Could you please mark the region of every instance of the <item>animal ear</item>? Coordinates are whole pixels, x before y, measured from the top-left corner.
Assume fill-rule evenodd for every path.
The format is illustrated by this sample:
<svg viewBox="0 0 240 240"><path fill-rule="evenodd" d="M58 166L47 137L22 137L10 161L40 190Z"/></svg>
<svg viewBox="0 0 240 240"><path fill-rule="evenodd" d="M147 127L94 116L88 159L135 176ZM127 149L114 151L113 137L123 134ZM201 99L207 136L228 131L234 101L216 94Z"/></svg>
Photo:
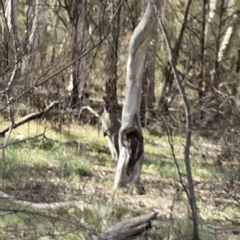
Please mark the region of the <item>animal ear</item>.
<svg viewBox="0 0 240 240"><path fill-rule="evenodd" d="M104 102L104 110L105 110L110 113L116 114L116 105L114 101L115 100L111 100L113 99L106 97L108 96L104 96L103 98Z"/></svg>
<svg viewBox="0 0 240 240"><path fill-rule="evenodd" d="M103 106L104 110L106 110L107 112L111 112L111 101L107 98L109 97L105 96L103 97L104 103L104 108Z"/></svg>

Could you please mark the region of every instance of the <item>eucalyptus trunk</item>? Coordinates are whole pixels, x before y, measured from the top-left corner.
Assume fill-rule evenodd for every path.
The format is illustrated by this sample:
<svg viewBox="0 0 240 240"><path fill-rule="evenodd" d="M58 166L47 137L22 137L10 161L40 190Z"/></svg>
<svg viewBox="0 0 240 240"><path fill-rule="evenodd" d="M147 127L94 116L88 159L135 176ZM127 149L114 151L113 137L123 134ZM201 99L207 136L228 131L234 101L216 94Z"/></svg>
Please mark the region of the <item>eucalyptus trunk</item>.
<svg viewBox="0 0 240 240"><path fill-rule="evenodd" d="M140 182L140 176L144 158L144 139L142 133L140 114L141 95L142 87L142 79L147 47L157 24L157 18L154 12L154 6L156 2L159 9L162 10L163 1L159 0L157 1L149 0L144 14L140 22L135 29L129 44L129 53L127 65L125 96L125 100L122 112L121 127L119 131L119 159L116 171L114 186L114 189L121 187L125 187L130 188L135 185L139 191L141 194L143 189L138 185Z"/></svg>

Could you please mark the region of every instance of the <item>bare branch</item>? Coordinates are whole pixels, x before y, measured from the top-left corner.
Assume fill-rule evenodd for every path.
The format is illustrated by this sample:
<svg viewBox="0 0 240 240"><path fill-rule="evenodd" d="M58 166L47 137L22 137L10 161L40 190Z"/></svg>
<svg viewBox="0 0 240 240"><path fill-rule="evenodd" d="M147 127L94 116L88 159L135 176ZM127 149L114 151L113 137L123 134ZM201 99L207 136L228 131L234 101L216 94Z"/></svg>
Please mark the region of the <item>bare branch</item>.
<svg viewBox="0 0 240 240"><path fill-rule="evenodd" d="M30 114L22 118L18 121L13 124L12 128L14 129L23 124L32 120L40 118L43 116L55 106L55 105L60 103L60 101L55 101L51 103L51 104L41 111L33 113ZM0 131L0 136L4 136L4 135L11 127L11 125L7 127Z"/></svg>
<svg viewBox="0 0 240 240"><path fill-rule="evenodd" d="M81 107L81 108L78 115L78 119L79 119L81 115L83 110L87 109L89 111L95 116L100 119L100 115L94 110L89 106L85 106Z"/></svg>
<svg viewBox="0 0 240 240"><path fill-rule="evenodd" d="M154 212L152 213L151 213L140 216L123 221L109 228L99 235L93 240L109 240L132 239L132 238L142 234L145 231L150 228L151 228L151 220L155 219L157 215L158 214Z"/></svg>

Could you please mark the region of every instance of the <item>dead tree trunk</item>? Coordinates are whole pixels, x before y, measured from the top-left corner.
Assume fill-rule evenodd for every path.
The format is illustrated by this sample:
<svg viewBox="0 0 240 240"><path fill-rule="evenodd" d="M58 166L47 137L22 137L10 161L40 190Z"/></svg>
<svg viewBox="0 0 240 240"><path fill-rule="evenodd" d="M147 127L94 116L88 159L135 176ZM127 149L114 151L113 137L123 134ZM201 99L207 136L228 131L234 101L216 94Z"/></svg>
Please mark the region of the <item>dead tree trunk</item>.
<svg viewBox="0 0 240 240"><path fill-rule="evenodd" d="M146 53L146 48L151 38L151 36L156 26L157 20L154 10L154 5L157 1L158 8L162 9L162 0L155 1L149 0L146 10L140 22L136 28L130 41L129 48L129 54L127 66L125 97L125 101L122 112L121 127L119 133L119 159L117 167L114 185L114 189L121 187L130 187L139 182L141 170L144 158L144 148L140 116L141 91L142 89L142 78Z"/></svg>
<svg viewBox="0 0 240 240"><path fill-rule="evenodd" d="M151 228L151 220L155 219L157 215L156 213L151 213L129 219L121 222L109 228L102 233L97 236L94 240L110 240L131 239L140 235L150 228Z"/></svg>

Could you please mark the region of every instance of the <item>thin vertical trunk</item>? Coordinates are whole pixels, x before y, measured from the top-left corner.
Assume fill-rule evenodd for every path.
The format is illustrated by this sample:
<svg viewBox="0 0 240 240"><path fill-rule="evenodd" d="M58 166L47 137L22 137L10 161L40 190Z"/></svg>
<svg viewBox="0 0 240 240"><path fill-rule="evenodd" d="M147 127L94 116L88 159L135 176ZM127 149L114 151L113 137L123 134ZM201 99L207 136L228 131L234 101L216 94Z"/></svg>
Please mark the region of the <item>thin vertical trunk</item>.
<svg viewBox="0 0 240 240"><path fill-rule="evenodd" d="M208 89L213 87L213 86L217 88L218 83L217 82L217 71L218 67L217 58L219 48L220 34L220 15L219 15L222 3L225 0L210 0L209 3L208 7L209 9L205 29L205 37L204 41L205 45L204 55L204 59L203 80L204 78L203 87L203 91L206 92L210 90Z"/></svg>
<svg viewBox="0 0 240 240"><path fill-rule="evenodd" d="M31 14L33 11L33 6L29 5L27 17L27 31L25 37L24 35L25 45L26 43L25 48L26 53L23 58L22 61L22 74L29 73L27 72L32 72L35 67L36 50L37 50L42 43L42 41L44 33L46 26L46 12L48 7L47 4L47 0L36 0L35 2L34 11L34 15L33 19L30 18L32 18Z"/></svg>
<svg viewBox="0 0 240 240"><path fill-rule="evenodd" d="M170 62L169 61L163 71L164 79L164 83L162 91L159 102L159 106L161 110L166 111L168 111L169 106L168 101L168 97L170 94L172 87L174 77L172 71ZM185 30L186 30L188 18L189 13L191 4L192 4L192 0L188 0L184 16L184 18L180 32L174 47L173 49L173 53L175 57L176 64L177 64L181 46Z"/></svg>
<svg viewBox="0 0 240 240"><path fill-rule="evenodd" d="M194 225L193 230L192 240L200 240L198 224L198 212L196 200L192 175L191 168L190 158L191 136L191 116L190 105L188 99L186 95L185 90L180 79L178 71L177 71L175 58L167 32L163 24L160 14L155 5L155 10L158 17L158 21L164 36L169 53L170 57L170 61L173 71L174 76L176 80L178 88L183 100L185 108L186 120L186 141L184 151L184 157L187 176L188 184L188 191L185 193L187 194L192 213L193 225Z"/></svg>
<svg viewBox="0 0 240 240"><path fill-rule="evenodd" d="M70 25L70 29L72 37L72 60L76 59L80 55L84 52L87 46L87 40L88 36L87 29L87 15L89 4L87 0L78 1L69 1L67 7L69 17ZM88 76L87 67L87 61L86 56L80 60L74 63L71 68L70 83L68 84L72 87L71 106L74 108L78 105L83 94L86 85L86 81Z"/></svg>
<svg viewBox="0 0 240 240"><path fill-rule="evenodd" d="M113 1L112 6L112 11L111 16L115 16L112 22L110 37L109 41L108 42L108 51L107 55L105 72L106 74L106 92L107 98L111 100L116 106L118 105L117 96L117 77L118 71L117 67L118 59L118 52L120 28L120 20L121 14L122 0L116 0L118 1Z"/></svg>
<svg viewBox="0 0 240 240"><path fill-rule="evenodd" d="M215 44L214 64L214 67L212 73L212 85L215 89L219 89L218 88L220 82L219 75L219 65L218 56L220 48L221 42L221 37L223 25L223 21L224 5L224 1L226 0L221 0L218 13L219 13L218 20L218 26Z"/></svg>
<svg viewBox="0 0 240 240"><path fill-rule="evenodd" d="M10 14L11 4L10 0L8 0L5 2L2 1L4 0L1 0L2 13L1 18L2 16L2 36L3 36L1 40L2 40L3 46L2 53L3 59L2 57L1 65L2 69L7 69L9 62L8 58L9 50L9 45L10 33L9 26L11 22L10 19Z"/></svg>
<svg viewBox="0 0 240 240"><path fill-rule="evenodd" d="M51 64L54 64L56 56L56 46L58 39L57 29L59 24L59 18L58 14L56 14L55 14L53 28L53 38L54 36L53 43L52 53L51 60ZM55 6L55 9L56 13L57 13L58 13L60 9L59 4L59 2L57 2Z"/></svg>
<svg viewBox="0 0 240 240"><path fill-rule="evenodd" d="M19 46L18 31L18 2L17 0L11 0L11 26L14 40L16 45L16 49L18 49Z"/></svg>
<svg viewBox="0 0 240 240"><path fill-rule="evenodd" d="M204 77L205 73L204 72L205 56L204 51L205 53L205 39L206 15L206 8L207 0L203 0L202 11L202 29L200 41L201 60L200 67L200 71L198 83L199 90L198 91L198 97L200 109L200 114L199 118L202 119L203 119L204 115L204 111L202 109L204 93L204 88L203 90L204 82Z"/></svg>
<svg viewBox="0 0 240 240"><path fill-rule="evenodd" d="M22 42L24 50L26 53L27 49L27 48L29 36L31 32L32 25L34 16L34 8L33 1L29 0L27 0L26 3L25 11L26 15L26 30L24 35L23 38Z"/></svg>
<svg viewBox="0 0 240 240"><path fill-rule="evenodd" d="M228 58L230 54L236 50L231 47L234 46L232 39L238 34L237 28L238 30L239 22L239 17L237 13L234 12L238 9L239 9L240 5L240 2L237 0L235 0L235 4L233 1L229 1L227 7L227 16L232 18L230 23L227 29L224 34L223 38L221 42L220 47L218 54L218 61L219 63L225 60L225 56ZM226 66L226 61L224 63Z"/></svg>
<svg viewBox="0 0 240 240"><path fill-rule="evenodd" d="M2 9L2 24L3 28L2 29L3 33L3 37L2 41L5 47L4 46L3 55L4 55L3 60L4 58L3 64L2 62L4 68L8 68L6 67L13 65L11 64L15 64L15 49L19 50L18 29L18 19L17 21L18 13L18 4L17 0L8 0L3 3L3 1L1 1Z"/></svg>
<svg viewBox="0 0 240 240"><path fill-rule="evenodd" d="M14 117L14 112L10 104L12 85L16 77L18 61L18 50L19 46L18 33L18 23L17 19L18 15L18 4L16 0L11 0L6 2L6 9L5 7L6 12L4 12L5 23L5 29L4 33L5 41L8 41L8 46L9 46L6 50L8 58L7 59L7 65L10 65L12 69L13 69L10 77L8 78L7 74L4 74L3 77L4 81L7 83L5 91L6 103L8 106L9 120L11 121L11 125L7 134L6 134L4 142L2 148L2 159L3 163L2 168L6 167L5 163L6 153L5 149L6 151L7 144L9 140L15 120Z"/></svg>

